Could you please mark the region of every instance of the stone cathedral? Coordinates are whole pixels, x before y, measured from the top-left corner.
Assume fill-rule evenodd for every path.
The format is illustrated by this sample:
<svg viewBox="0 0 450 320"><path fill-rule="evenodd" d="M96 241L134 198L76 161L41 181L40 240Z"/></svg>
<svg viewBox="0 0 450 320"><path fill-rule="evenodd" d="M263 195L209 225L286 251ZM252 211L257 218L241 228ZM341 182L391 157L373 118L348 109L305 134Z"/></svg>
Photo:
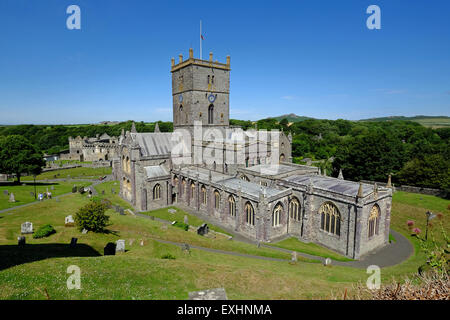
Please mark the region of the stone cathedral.
<svg viewBox="0 0 450 320"><path fill-rule="evenodd" d="M226 57L225 64L214 60L211 52L208 60L195 59L191 48L187 60L181 54L177 63L171 58L173 117L174 131L185 130L183 162L173 152L176 143L171 132L160 132L156 125L154 133L137 133L135 127L119 136L118 157L113 162L113 174L120 182L120 195L140 212L175 205L211 223L250 239L265 242L272 242L288 237L296 237L303 242L314 242L353 259L357 259L388 244L392 195L392 189L344 180L341 173L338 178L322 175L317 167L292 164L291 149L292 136L280 132L275 140L272 136L262 141L253 129L239 136L239 129L229 126L230 56ZM194 161L196 149L212 155L214 161ZM201 140L195 140L195 127L199 123L204 133ZM219 134L221 138L212 143L208 139L208 132Z"/></svg>

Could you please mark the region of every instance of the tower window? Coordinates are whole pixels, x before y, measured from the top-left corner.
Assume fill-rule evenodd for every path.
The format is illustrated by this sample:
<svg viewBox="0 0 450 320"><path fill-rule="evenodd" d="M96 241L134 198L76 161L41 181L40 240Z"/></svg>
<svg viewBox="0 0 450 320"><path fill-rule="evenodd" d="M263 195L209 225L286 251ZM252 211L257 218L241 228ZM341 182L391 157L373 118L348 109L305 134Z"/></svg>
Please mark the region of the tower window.
<svg viewBox="0 0 450 320"><path fill-rule="evenodd" d="M208 75L207 78L207 83L210 84L210 75Z"/></svg>
<svg viewBox="0 0 450 320"><path fill-rule="evenodd" d="M208 124L213 124L214 112L214 106L215 105L211 104L208 109Z"/></svg>

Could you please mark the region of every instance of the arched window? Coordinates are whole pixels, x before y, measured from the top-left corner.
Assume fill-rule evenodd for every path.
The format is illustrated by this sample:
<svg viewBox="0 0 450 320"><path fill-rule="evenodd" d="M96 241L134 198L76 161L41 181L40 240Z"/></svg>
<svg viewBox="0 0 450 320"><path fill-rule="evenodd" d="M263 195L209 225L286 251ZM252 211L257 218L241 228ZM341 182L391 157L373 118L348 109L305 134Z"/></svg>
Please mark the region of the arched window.
<svg viewBox="0 0 450 320"><path fill-rule="evenodd" d="M214 160L213 165L213 169L215 172L216 168L216 163Z"/></svg>
<svg viewBox="0 0 450 320"><path fill-rule="evenodd" d="M283 208L281 204L279 202L275 207L273 212L272 215L272 226L275 227L279 226L280 224L281 219L281 215Z"/></svg>
<svg viewBox="0 0 450 320"><path fill-rule="evenodd" d="M380 208L379 207L376 203L372 208L369 216L368 225L368 236L369 238L375 235L379 234Z"/></svg>
<svg viewBox="0 0 450 320"><path fill-rule="evenodd" d="M208 124L213 124L214 114L214 106L215 105L211 104L208 109Z"/></svg>
<svg viewBox="0 0 450 320"><path fill-rule="evenodd" d="M202 186L201 188L202 198L202 202L205 206L207 202L207 194L205 186Z"/></svg>
<svg viewBox="0 0 450 320"><path fill-rule="evenodd" d="M175 175L174 179L173 183L174 181L174 186L178 186L178 180L179 182L177 175L176 177Z"/></svg>
<svg viewBox="0 0 450 320"><path fill-rule="evenodd" d="M323 204L322 205L318 212L321 216L321 229L333 234L340 235L340 214L337 207L332 203L331 202L327 202Z"/></svg>
<svg viewBox="0 0 450 320"><path fill-rule="evenodd" d="M153 189L153 200L157 200L161 198L161 188L160 184L156 184Z"/></svg>
<svg viewBox="0 0 450 320"><path fill-rule="evenodd" d="M254 225L255 223L255 218L254 209L251 203L249 202L248 201L245 205L246 223L250 225Z"/></svg>
<svg viewBox="0 0 450 320"><path fill-rule="evenodd" d="M245 160L245 166L248 167L249 167L249 160L248 156Z"/></svg>
<svg viewBox="0 0 450 320"><path fill-rule="evenodd" d="M279 160L279 162L281 162L285 161L285 155L283 154L281 154Z"/></svg>
<svg viewBox="0 0 450 320"><path fill-rule="evenodd" d="M191 199L194 199L195 191L195 184L193 181L191 184Z"/></svg>
<svg viewBox="0 0 450 320"><path fill-rule="evenodd" d="M207 83L210 84L210 75L208 75L207 78Z"/></svg>
<svg viewBox="0 0 450 320"><path fill-rule="evenodd" d="M217 210L221 209L220 208L220 194L216 189L214 192L214 208Z"/></svg>
<svg viewBox="0 0 450 320"><path fill-rule="evenodd" d="M295 196L291 201L289 205L289 212L290 218L296 221L300 221L300 205L298 200Z"/></svg>
<svg viewBox="0 0 450 320"><path fill-rule="evenodd" d="M211 83L214 84L214 75L212 75L211 79Z"/></svg>
<svg viewBox="0 0 450 320"><path fill-rule="evenodd" d="M185 194L186 190L186 181L184 177L182 180L182 183L180 191L180 196L183 196Z"/></svg>
<svg viewBox="0 0 450 320"><path fill-rule="evenodd" d="M228 198L229 210L229 215L234 217L236 214L236 208L235 201L234 197L230 195Z"/></svg>

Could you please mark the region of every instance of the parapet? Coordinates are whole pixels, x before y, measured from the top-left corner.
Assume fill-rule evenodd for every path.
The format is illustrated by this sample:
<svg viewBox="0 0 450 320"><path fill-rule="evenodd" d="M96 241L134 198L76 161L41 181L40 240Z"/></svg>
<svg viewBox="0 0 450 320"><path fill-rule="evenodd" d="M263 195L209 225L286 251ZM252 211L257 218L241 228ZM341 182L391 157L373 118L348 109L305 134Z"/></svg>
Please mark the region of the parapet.
<svg viewBox="0 0 450 320"><path fill-rule="evenodd" d="M199 59L194 58L193 50L191 47L189 50L189 58L183 61L183 55L179 53L179 59L178 64L175 64L175 58L171 58L171 72L173 72L192 64L194 65L210 67L221 69L229 71L231 70L230 65L230 56L226 56L226 63L221 63L217 61L213 61L213 54L211 51L209 54L209 60L205 60Z"/></svg>

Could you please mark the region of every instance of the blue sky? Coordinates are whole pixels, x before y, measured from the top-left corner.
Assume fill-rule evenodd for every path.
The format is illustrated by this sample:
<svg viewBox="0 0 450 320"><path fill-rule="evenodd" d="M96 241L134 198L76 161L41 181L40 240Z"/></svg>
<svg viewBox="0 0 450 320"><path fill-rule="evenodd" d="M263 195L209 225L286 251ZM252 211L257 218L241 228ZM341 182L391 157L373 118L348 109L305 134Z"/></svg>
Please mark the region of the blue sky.
<svg viewBox="0 0 450 320"><path fill-rule="evenodd" d="M289 113L327 119L355 119L394 115L450 115L450 1L349 0L335 1L306 0L302 1L200 1L91 0L0 0L0 124L35 123L94 123L105 120L132 120L141 121L172 120L170 59L181 53L186 57L189 47L193 47L195 57L199 56L199 20L203 21L203 58L212 50L215 60L224 61L227 54L231 56L231 86L230 105L232 118L252 120ZM81 30L68 30L66 26L66 7L76 3L81 9ZM381 30L369 30L366 26L366 7L376 3L381 9Z"/></svg>

